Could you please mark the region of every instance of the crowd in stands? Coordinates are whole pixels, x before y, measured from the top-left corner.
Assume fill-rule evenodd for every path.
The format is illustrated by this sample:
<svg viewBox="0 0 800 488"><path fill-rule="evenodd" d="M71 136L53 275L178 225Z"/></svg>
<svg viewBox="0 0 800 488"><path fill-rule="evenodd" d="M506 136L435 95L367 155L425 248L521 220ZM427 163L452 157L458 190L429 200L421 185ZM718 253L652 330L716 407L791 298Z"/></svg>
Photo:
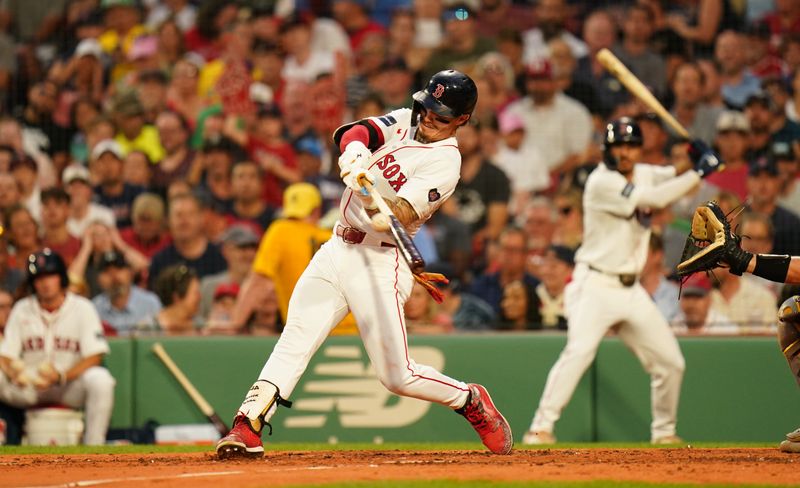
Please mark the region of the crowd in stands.
<svg viewBox="0 0 800 488"><path fill-rule="evenodd" d="M564 330L563 296L582 237L581 188L602 156L602 138L609 119L633 116L644 132L644 162L663 166L687 158L685 142L629 94L594 58L599 49L612 49L690 132L716 148L727 166L670 208L649 215L653 232L648 261L640 280L678 333L746 333L771 329L782 296L792 291L752 276L738 277L723 270L679 284L674 274L694 207L713 198L733 216L746 251L800 254L800 3L795 0L326 0L0 0L0 328L14 302L26 293L25 265L29 254L46 247L64 257L72 291L93 300L108 335L152 334L280 334L292 285L316 248L329 237L344 187L338 177L338 150L330 135L343 123L411 106L411 95L440 69L457 68L475 79L480 94L473 118L456 133L462 158L461 179L454 195L420 230L415 240L430 268L450 277L439 305L417 284L405 308L409 332ZM334 332L354 334L355 324L348 316Z"/></svg>

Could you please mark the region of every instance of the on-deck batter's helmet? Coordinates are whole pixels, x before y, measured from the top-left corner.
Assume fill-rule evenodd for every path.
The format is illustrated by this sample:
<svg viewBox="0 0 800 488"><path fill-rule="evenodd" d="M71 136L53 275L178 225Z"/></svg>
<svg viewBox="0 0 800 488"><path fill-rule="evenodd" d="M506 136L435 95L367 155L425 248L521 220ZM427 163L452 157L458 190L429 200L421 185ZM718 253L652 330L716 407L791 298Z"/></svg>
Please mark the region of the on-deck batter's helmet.
<svg viewBox="0 0 800 488"><path fill-rule="evenodd" d="M641 146L643 142L643 137L641 129L637 123L631 117L623 117L607 124L604 142L604 162L609 169L616 169L618 162L616 158L611 154L611 147L622 144L627 144Z"/></svg>
<svg viewBox="0 0 800 488"><path fill-rule="evenodd" d="M470 116L476 104L478 95L476 85L470 77L456 70L444 70L433 75L424 89L413 94L412 124L416 125L416 119L422 107L444 117L453 118L466 114Z"/></svg>
<svg viewBox="0 0 800 488"><path fill-rule="evenodd" d="M64 261L60 255L48 248L42 250L31 254L28 256L27 275L28 284L31 290L35 290L33 286L36 279L41 276L51 275L55 274L60 276L62 288L67 288L69 281L67 273L67 268Z"/></svg>

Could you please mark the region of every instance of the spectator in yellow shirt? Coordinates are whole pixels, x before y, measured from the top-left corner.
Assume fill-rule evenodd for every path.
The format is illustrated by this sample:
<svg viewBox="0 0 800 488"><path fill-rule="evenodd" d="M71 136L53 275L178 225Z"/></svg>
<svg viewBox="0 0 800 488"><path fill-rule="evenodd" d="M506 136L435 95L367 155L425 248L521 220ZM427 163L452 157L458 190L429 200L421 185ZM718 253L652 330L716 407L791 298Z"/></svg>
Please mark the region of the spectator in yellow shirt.
<svg viewBox="0 0 800 488"><path fill-rule="evenodd" d="M112 111L118 131L115 137L116 142L121 146L125 155L130 151L139 150L147 154L152 164L157 164L165 157L165 151L161 143L158 131L154 126L145 123L145 110L135 92L128 92L119 96L115 102Z"/></svg>
<svg viewBox="0 0 800 488"><path fill-rule="evenodd" d="M271 224L262 238L249 276L244 281L233 312L230 326L235 329L241 329L255 310L258 303L271 293L276 293L281 317L284 323L287 315L289 300L296 283L318 249L331 235L331 231L318 227L321 211L322 198L316 187L308 183L296 183L288 187L284 193L282 217ZM348 315L334 330L333 334L353 334L357 332L352 315Z"/></svg>

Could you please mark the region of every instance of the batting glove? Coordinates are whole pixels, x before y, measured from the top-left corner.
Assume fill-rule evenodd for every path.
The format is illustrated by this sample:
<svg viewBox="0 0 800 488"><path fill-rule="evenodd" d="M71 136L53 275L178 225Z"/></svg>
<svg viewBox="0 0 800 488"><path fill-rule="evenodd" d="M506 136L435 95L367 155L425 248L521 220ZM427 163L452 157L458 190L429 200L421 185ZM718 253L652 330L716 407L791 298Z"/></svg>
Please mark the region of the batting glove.
<svg viewBox="0 0 800 488"><path fill-rule="evenodd" d="M371 153L367 147L360 141L353 141L346 146L345 150L338 159L338 163L340 168L340 178L345 179L347 175L353 172L353 168L368 168Z"/></svg>
<svg viewBox="0 0 800 488"><path fill-rule="evenodd" d="M375 177L364 168L354 166L351 172L344 177L344 183L349 188L360 198L364 207L368 210L373 210L377 207L373 199L362 184L363 181L368 181L371 185L375 185Z"/></svg>
<svg viewBox="0 0 800 488"><path fill-rule="evenodd" d="M700 139L695 139L689 142L688 154L692 161L696 172L703 178L723 168L722 162L714 151Z"/></svg>

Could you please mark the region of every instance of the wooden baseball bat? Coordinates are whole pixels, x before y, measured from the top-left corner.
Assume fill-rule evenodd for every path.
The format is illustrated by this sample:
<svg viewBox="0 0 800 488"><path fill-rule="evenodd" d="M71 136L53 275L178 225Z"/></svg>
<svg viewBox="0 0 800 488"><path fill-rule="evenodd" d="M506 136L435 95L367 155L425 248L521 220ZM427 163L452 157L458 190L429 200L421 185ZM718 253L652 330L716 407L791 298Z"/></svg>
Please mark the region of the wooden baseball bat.
<svg viewBox="0 0 800 488"><path fill-rule="evenodd" d="M414 274L418 274L423 272L425 267L425 262L411 238L402 224L393 213L388 205L378 191L376 191L371 183L365 179L361 179L360 182L364 192L372 197L378 208L379 212L389 219L389 229L398 248Z"/></svg>
<svg viewBox="0 0 800 488"><path fill-rule="evenodd" d="M151 348L153 352L164 364L188 394L200 410L215 427L221 436L225 436L229 431L228 427L198 390L194 386L175 363L160 343L156 341Z"/></svg>
<svg viewBox="0 0 800 488"><path fill-rule="evenodd" d="M674 118L658 100L636 76L608 49L603 48L596 55L597 60L616 78L627 88L629 92L640 100L651 110L655 113L680 136L686 139L690 139L690 135L684 126Z"/></svg>

